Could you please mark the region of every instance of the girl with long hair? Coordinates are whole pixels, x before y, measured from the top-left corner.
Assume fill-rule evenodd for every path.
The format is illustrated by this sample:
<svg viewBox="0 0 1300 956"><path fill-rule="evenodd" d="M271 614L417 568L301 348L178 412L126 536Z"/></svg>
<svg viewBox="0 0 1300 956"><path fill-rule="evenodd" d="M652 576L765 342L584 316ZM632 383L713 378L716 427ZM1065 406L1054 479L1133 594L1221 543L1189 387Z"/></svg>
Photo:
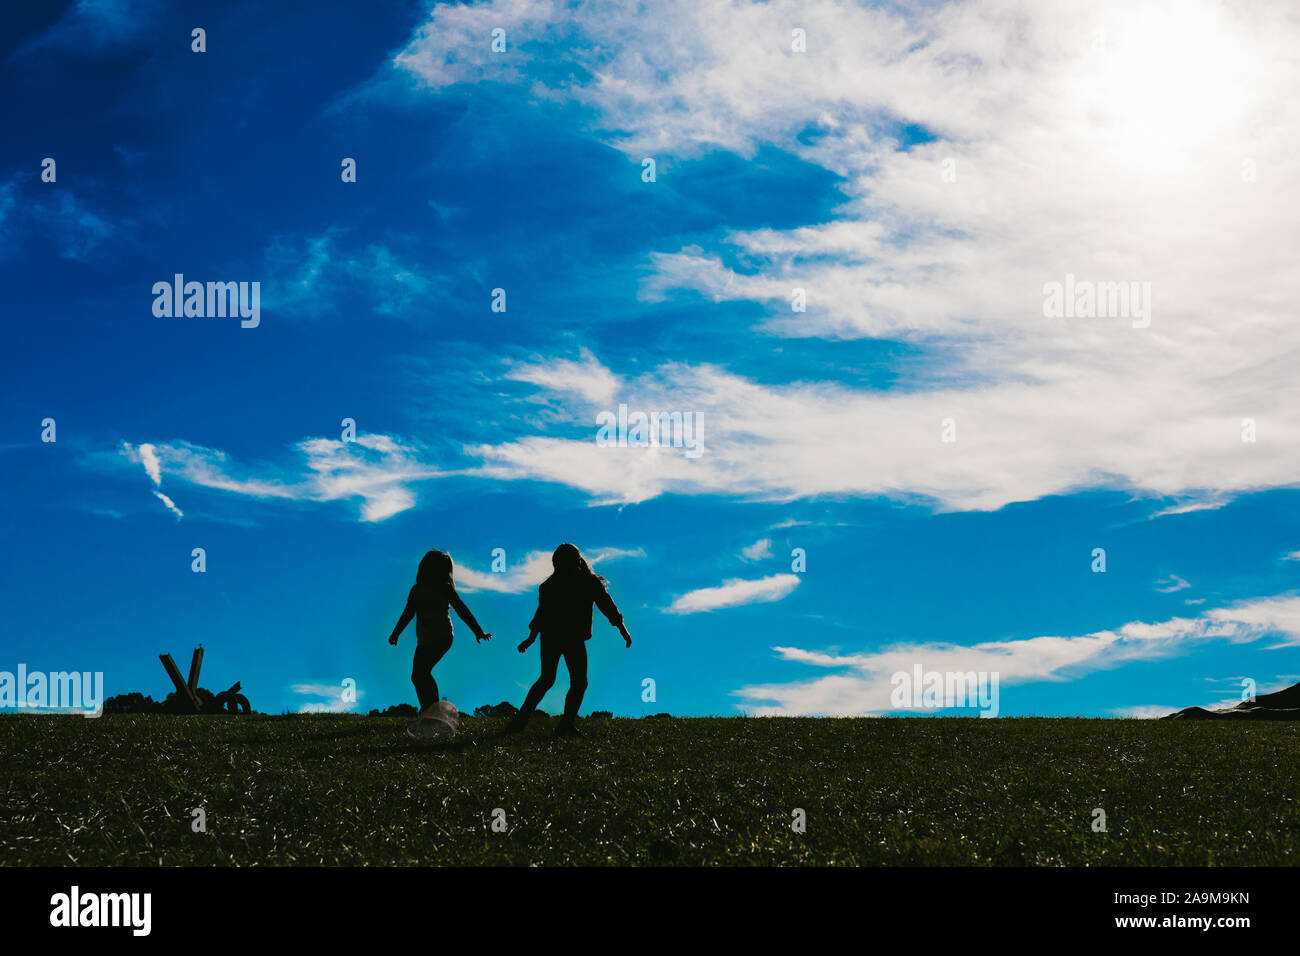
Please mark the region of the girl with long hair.
<svg viewBox="0 0 1300 956"><path fill-rule="evenodd" d="M585 642L591 638L594 605L617 628L629 648L632 642L621 614L607 591L605 579L592 571L576 546L566 543L557 547L552 556L553 572L539 587L539 606L530 624L529 637L518 646L519 652L524 653L541 633L541 674L529 691L523 705L508 727L509 732L521 731L545 694L554 684L559 660L563 656L570 678L570 687L565 699L564 715L555 732L555 736L581 736L576 727L576 719L587 685L587 655Z"/></svg>
<svg viewBox="0 0 1300 956"><path fill-rule="evenodd" d="M451 647L454 632L449 609L454 608L459 616L473 631L477 642L491 639L491 634L483 632L472 614L456 592L452 576L453 562L448 554L439 550L430 550L422 559L418 568L416 582L410 590L407 603L389 639L389 643L395 646L400 635L412 618L416 617L417 647L414 655L411 679L414 684L422 713L440 701L438 686L432 675L432 669Z"/></svg>

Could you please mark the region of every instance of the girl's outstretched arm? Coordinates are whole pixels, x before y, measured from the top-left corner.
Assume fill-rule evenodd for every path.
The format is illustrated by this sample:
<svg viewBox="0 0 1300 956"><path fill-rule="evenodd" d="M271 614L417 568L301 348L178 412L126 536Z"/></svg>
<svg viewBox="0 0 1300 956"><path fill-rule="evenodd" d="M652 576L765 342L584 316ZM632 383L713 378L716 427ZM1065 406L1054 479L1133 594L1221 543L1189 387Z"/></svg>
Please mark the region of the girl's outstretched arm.
<svg viewBox="0 0 1300 956"><path fill-rule="evenodd" d="M388 641L392 645L396 645L400 634L407 627L415 613L413 603L408 595L408 601Z"/></svg>
<svg viewBox="0 0 1300 956"><path fill-rule="evenodd" d="M540 596L541 592L539 587L539 601L538 608L529 624L529 637L518 645L518 652L523 653L532 645L541 629L542 615L542 604Z"/></svg>
<svg viewBox="0 0 1300 956"><path fill-rule="evenodd" d="M529 637L519 644L517 649L520 653L524 653L532 645L536 638L537 634L536 630L530 628Z"/></svg>
<svg viewBox="0 0 1300 956"><path fill-rule="evenodd" d="M470 611L458 594L453 586L450 592L449 599L451 606L455 608L458 615L471 629L475 635L476 642L491 639L491 634L483 631Z"/></svg>
<svg viewBox="0 0 1300 956"><path fill-rule="evenodd" d="M625 626L623 617L603 584L597 581L593 599L596 605L625 640L625 646L631 647L631 637Z"/></svg>

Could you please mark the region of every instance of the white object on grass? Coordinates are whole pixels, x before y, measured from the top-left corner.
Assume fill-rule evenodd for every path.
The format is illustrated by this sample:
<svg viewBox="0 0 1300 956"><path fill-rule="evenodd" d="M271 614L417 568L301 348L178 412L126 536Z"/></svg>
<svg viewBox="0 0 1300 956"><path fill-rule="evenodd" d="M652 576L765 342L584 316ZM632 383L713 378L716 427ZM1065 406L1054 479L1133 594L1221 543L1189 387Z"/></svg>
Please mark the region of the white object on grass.
<svg viewBox="0 0 1300 956"><path fill-rule="evenodd" d="M455 705L446 700L441 700L422 711L419 717L408 725L406 733L413 738L423 740L449 740L456 735L459 723L459 712Z"/></svg>

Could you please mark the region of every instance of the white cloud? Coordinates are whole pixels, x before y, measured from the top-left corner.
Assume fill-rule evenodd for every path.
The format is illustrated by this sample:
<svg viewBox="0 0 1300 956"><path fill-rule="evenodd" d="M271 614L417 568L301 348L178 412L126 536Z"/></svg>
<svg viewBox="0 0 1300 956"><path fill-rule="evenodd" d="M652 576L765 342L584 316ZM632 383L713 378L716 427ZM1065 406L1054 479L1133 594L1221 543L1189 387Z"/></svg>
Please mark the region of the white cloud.
<svg viewBox="0 0 1300 956"><path fill-rule="evenodd" d="M1190 587L1190 584L1179 576L1175 574L1160 580L1155 583L1155 589L1161 593L1172 593Z"/></svg>
<svg viewBox="0 0 1300 956"><path fill-rule="evenodd" d="M771 543L771 539L763 538L746 547L742 548L741 555L744 560L752 562L771 557L772 556Z"/></svg>
<svg viewBox="0 0 1300 956"><path fill-rule="evenodd" d="M1228 7L1195 0L1174 7L1106 0L1086 5L1034 0L927 6L905 12L819 0L721 4L667 2L652 15L602 4L492 0L471 6L440 4L394 60L397 72L438 90L457 83L514 83L539 102L569 99L590 109L592 127L632 157L657 155L662 169L715 148L747 155L771 145L840 176L845 199L830 222L814 218L795 228L741 230L650 255L643 297L686 295L767 305L767 335L906 339L934 355L887 392L817 380L761 383L714 365L673 363L625 378L587 353L507 365L506 377L530 384L586 434L553 434L539 415L517 439L466 449L482 463L467 475L564 483L600 503L639 502L668 492L777 500L849 495L928 501L944 509L981 510L1090 488L1115 488L1176 502L1159 515L1221 506L1240 493L1297 485L1300 468L1300 379L1292 373L1300 335L1289 304L1300 299L1300 275L1289 259L1300 238L1300 183L1286 164L1300 149L1300 126L1289 121L1300 76L1300 24L1283 4ZM311 501L360 495L365 520L381 520L414 505L413 483L441 473L404 448L369 460L323 440L308 453L308 476L283 480L232 473L220 452L189 446L188 480L261 497ZM307 308L328 298L334 283L389 273L392 311L428 291L429 278L371 246L349 259L329 233L289 256L286 288ZM1151 281L1154 299L1149 329L1122 319L1045 319L1043 285L1069 274L1088 280ZM635 407L696 412L708 433L698 460L673 448L599 447L593 418L617 400ZM902 123L927 129L935 139L899 149ZM791 24L807 30L808 53L790 52ZM507 30L509 56L489 52L494 27ZM789 311L794 287L807 289L808 311ZM957 441L940 442L941 421L955 420ZM1243 158L1256 163L1256 182L1243 181ZM1257 441L1241 441L1246 418L1255 421ZM951 157L956 179L941 175Z"/></svg>
<svg viewBox="0 0 1300 956"><path fill-rule="evenodd" d="M573 393L600 410L612 410L622 384L621 380L599 362L589 350L582 348L580 352L580 361L539 359L532 363L513 363L505 373L507 378L539 386L553 393Z"/></svg>
<svg viewBox="0 0 1300 956"><path fill-rule="evenodd" d="M1191 390L1170 384L1159 413L1133 415L1128 392L1074 390L1059 403L1045 402L1036 388L1022 382L976 389L870 392L830 383L759 384L716 367L675 363L623 382L620 394L633 407L694 411L706 426L705 452L693 461L676 448L600 447L592 436L573 439L532 434L511 442L467 449L486 462L480 474L497 478L553 481L583 490L599 502L638 502L666 493L704 493L777 500L841 494L928 499L947 509L985 510L1087 487L1129 488L1157 496L1175 494L1196 483L1240 491L1295 484L1300 423L1279 416L1274 427L1288 437L1266 447L1241 443L1235 418L1220 407L1196 419L1188 410L1199 401ZM529 380L547 383L569 408L574 425L590 423L600 407L585 398L603 372L588 367L581 382L570 374L575 363L566 363L566 374L548 374L551 363L542 363ZM957 420L957 442L941 442L941 421L949 416ZM1177 434L1187 448L1170 448L1170 436Z"/></svg>
<svg viewBox="0 0 1300 956"><path fill-rule="evenodd" d="M1210 493L1194 497L1190 500L1183 501L1156 511L1150 515L1149 520L1167 516L1184 514L1208 510L1217 510L1228 504L1232 500L1228 496Z"/></svg>
<svg viewBox="0 0 1300 956"><path fill-rule="evenodd" d="M459 563L455 567L454 576L458 589L471 593L475 591L489 591L501 593L521 593L536 587L552 573L552 551L537 550L528 552L520 562L508 564L504 572L480 571ZM645 552L641 549L628 550L616 548L602 548L582 552L592 569L598 570L601 563L627 558L645 558Z"/></svg>
<svg viewBox="0 0 1300 956"><path fill-rule="evenodd" d="M421 463L419 449L382 434L361 433L353 442L322 438L305 439L295 447L305 460L302 470L285 478L277 469L263 468L260 475L233 463L225 452L184 442L158 443L134 447L124 442L123 454L132 461L145 462L146 471L160 483L162 475L194 485L265 500L309 501L322 502L360 498L360 520L376 523L415 506L414 484L453 473Z"/></svg>
<svg viewBox="0 0 1300 956"><path fill-rule="evenodd" d="M920 666L927 672L997 672L1001 688L1020 683L1067 680L1091 670L1175 654L1190 643L1212 640L1247 643L1270 637L1281 640L1269 647L1300 647L1300 597L1291 594L1257 599L1207 611L1195 618L1174 618L1159 623L1131 622L1119 628L1073 637L1042 636L1021 640L987 642L970 646L939 643L900 644L865 653L835 654L792 647L773 648L785 660L838 671L832 675L800 681L747 686L734 692L745 701L740 709L759 715L798 714L866 714L892 711L890 675Z"/></svg>
<svg viewBox="0 0 1300 956"><path fill-rule="evenodd" d="M1111 708L1108 713L1116 717L1138 719L1157 719L1165 717L1183 708L1173 707L1158 705L1134 705L1125 707Z"/></svg>
<svg viewBox="0 0 1300 956"><path fill-rule="evenodd" d="M154 445L145 443L133 447L130 443L122 442L122 454L130 460L141 464L152 483L155 487L153 493L178 520L183 518L183 513L170 497L161 491L161 464Z"/></svg>
<svg viewBox="0 0 1300 956"><path fill-rule="evenodd" d="M1288 554L1284 556L1284 560L1300 561L1300 551L1296 551Z"/></svg>
<svg viewBox="0 0 1300 956"><path fill-rule="evenodd" d="M138 446L138 457L148 475L156 487L161 485L161 467L153 445L145 443Z"/></svg>
<svg viewBox="0 0 1300 956"><path fill-rule="evenodd" d="M407 47L394 58L394 65L418 78L421 84L434 90L459 82L481 80L522 81L527 73L517 68L530 62L529 44L552 23L559 23L560 16L551 0L497 0L479 4L435 4L429 22L422 26ZM492 31L499 27L506 30L508 57L491 51Z"/></svg>
<svg viewBox="0 0 1300 956"><path fill-rule="evenodd" d="M308 701L301 703L296 712L301 713L346 713L354 711L365 692L354 687L355 701L344 701L344 689L341 684L305 683L292 684L291 690L294 694L324 698L324 700Z"/></svg>
<svg viewBox="0 0 1300 956"><path fill-rule="evenodd" d="M929 6L905 12L816 0L742 4L665 3L653 17L596 5L511 2L439 7L395 61L399 69L440 90L454 83L517 82L538 100L569 99L591 108L594 127L630 156L657 155L670 176L672 163L717 148L747 155L768 144L842 176L845 201L832 220L783 229L738 230L710 244L652 253L646 299L685 293L768 306L770 335L902 339L933 348L938 359L888 393L828 384L759 385L710 366L667 366L636 384L704 412L711 434L704 462L689 463L672 454L621 455L542 435L483 450L493 476L559 480L604 501L640 501L665 491L726 493L777 498L845 494L927 497L950 509L983 509L1083 488L1110 487L1179 500L1165 515L1221 506L1239 493L1295 485L1300 461L1300 380L1291 373L1300 333L1287 305L1300 297L1300 275L1287 258L1299 239L1300 184L1285 164L1300 148L1300 127L1288 121L1300 70L1290 51L1300 45L1300 26L1283 3L1235 8L1194 0L1176 6L1106 1L1086 5L1032 0ZM1122 319L1051 319L1043 316L1043 286L1069 274L1084 280L1152 282L1153 310L1149 329ZM568 368L543 360L532 380L542 388L582 395ZM491 56L486 38L496 23L528 46L513 59ZM924 128L936 138L901 150L894 132L904 123ZM575 66L539 74L527 68L533 56ZM939 444L939 421L956 419L958 442ZM789 50L793 24L807 30L808 53ZM808 291L807 312L789 311L794 287ZM1257 442L1240 440L1246 417L1257 422ZM1255 164L1256 182L1242 180L1246 159ZM955 180L941 175L952 158Z"/></svg>
<svg viewBox="0 0 1300 956"><path fill-rule="evenodd" d="M183 513L168 496L159 491L155 491L154 494L163 503L165 507L175 515L178 519L183 518Z"/></svg>
<svg viewBox="0 0 1300 956"><path fill-rule="evenodd" d="M732 579L724 581L722 585L694 590L675 598L667 611L676 614L689 614L758 603L768 603L780 600L793 591L801 581L798 574L776 574L756 580Z"/></svg>

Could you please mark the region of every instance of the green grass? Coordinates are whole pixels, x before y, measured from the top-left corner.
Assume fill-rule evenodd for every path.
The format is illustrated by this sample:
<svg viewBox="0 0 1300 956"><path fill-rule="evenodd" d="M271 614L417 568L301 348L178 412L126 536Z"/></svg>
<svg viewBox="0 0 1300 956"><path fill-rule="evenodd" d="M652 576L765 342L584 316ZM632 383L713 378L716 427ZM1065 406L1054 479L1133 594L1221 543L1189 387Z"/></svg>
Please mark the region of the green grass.
<svg viewBox="0 0 1300 956"><path fill-rule="evenodd" d="M11 716L0 720L0 865L708 864L1210 865L1291 864L1300 859L1300 730L1295 723L1168 722L1070 719L627 719L582 721L586 740L551 742L552 720L537 719L523 738L496 739L502 721L464 717L461 736L450 746L419 744L405 737L403 719L329 716L229 717L106 716L99 719ZM207 833L192 833L190 810L205 807ZM807 832L790 829L794 807L807 811ZM1108 833L1092 831L1092 810L1107 813ZM505 809L507 832L491 831L493 809Z"/></svg>

